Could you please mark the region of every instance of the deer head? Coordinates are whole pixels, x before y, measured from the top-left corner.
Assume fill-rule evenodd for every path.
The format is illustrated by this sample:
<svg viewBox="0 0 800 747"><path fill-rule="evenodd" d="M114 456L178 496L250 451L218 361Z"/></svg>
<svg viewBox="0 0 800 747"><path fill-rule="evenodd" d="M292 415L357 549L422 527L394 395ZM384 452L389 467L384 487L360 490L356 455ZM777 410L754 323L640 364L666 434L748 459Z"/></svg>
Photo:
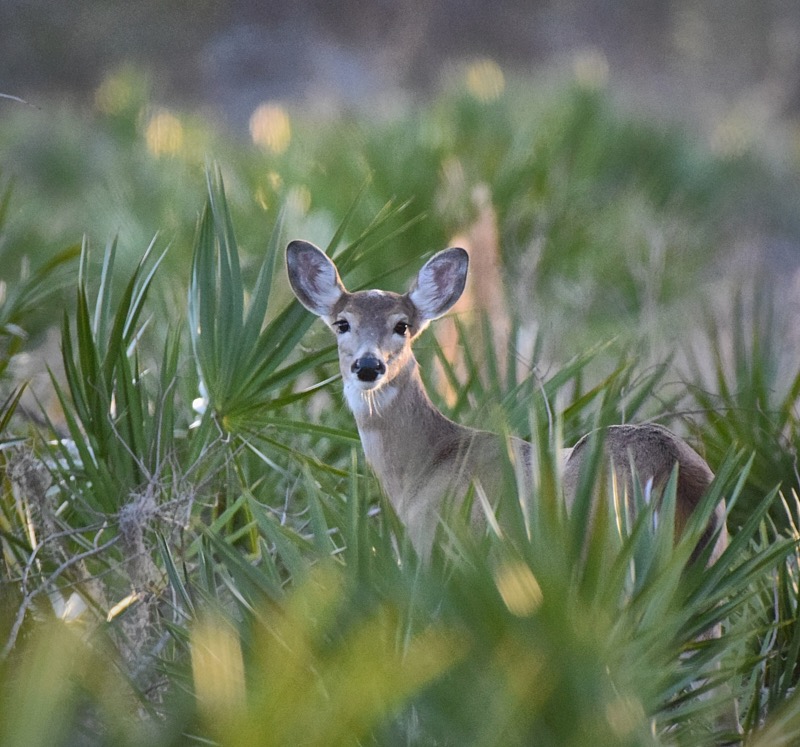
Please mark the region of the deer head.
<svg viewBox="0 0 800 747"><path fill-rule="evenodd" d="M292 241L287 248L287 268L291 286L299 301L311 312L324 319L337 336L340 368L348 401L355 412L358 400L365 398L373 403L376 393L387 388L416 363L410 345L431 321L443 315L455 304L464 290L469 262L467 252L460 248L450 248L436 254L422 267L408 292L403 294L377 290L369 290L350 293L344 287L335 264L317 247L305 241Z"/></svg>

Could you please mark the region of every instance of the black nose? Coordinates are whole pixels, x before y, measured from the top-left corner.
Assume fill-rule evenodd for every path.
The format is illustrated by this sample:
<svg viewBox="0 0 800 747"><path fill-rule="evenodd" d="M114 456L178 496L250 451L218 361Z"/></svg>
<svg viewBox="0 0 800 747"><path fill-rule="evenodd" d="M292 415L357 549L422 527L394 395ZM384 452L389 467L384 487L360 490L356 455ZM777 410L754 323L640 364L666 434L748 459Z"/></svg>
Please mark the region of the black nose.
<svg viewBox="0 0 800 747"><path fill-rule="evenodd" d="M379 377L385 373L385 364L380 360L371 356L366 356L354 361L351 367L352 372L356 374L357 378L361 381L368 382L375 382Z"/></svg>

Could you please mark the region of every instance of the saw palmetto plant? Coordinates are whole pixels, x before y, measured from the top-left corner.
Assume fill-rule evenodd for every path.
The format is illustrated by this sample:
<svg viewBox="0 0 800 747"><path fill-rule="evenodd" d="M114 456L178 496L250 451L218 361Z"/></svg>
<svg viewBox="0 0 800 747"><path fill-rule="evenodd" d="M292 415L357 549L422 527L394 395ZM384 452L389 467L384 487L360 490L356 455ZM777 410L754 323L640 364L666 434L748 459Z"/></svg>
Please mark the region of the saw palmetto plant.
<svg viewBox="0 0 800 747"><path fill-rule="evenodd" d="M762 312L736 306L730 348L715 347L720 331L709 330L708 357L683 385L657 343L668 324L648 326L660 304L680 306L678 254L670 267L656 261L700 220L678 197L710 206L712 184L666 167L679 156L708 176L673 137L660 140L612 118L594 93L567 93L526 127L504 102L481 109L465 95L431 108L413 128L378 123L360 133L334 127L303 135L319 168L311 168L306 151L274 156L269 177L244 157L236 168L207 169L205 198L190 241L157 239L133 261L122 239L95 253L91 239L27 273L0 298L3 340L0 462L0 743L12 745L94 744L135 745L641 745L792 744L800 741L797 490L792 447L796 432L797 377L774 377L778 327ZM421 560L369 469L342 394L332 340L291 296L282 263L289 230L318 234L352 290L377 282L397 289L457 228L475 239L493 216L475 219L468 185L484 180L491 186L501 286L508 289L503 320L486 308L455 313L447 340L425 331L416 348L427 389L438 408L458 422L525 438L534 444L533 470L522 480L511 449L501 460L508 476L483 529L470 528L465 507L443 515L430 560ZM626 494L605 479L598 450L588 459L571 512L563 507L557 451L600 425L658 421L686 435L710 463L717 476L680 538L674 531L676 475L656 503L647 484ZM25 327L49 298L67 298L57 322L62 361L50 371L59 409L46 408L34 423L19 410L23 383L13 380L13 359L24 353ZM726 499L731 542L714 565L691 557L717 501ZM522 255L537 274L537 297L520 302ZM252 189L264 210L241 227L242 193ZM664 166L665 180L649 179L636 153ZM374 157L390 134L400 143L392 159ZM359 142L365 162L343 158L344 143ZM63 270L77 258L76 280L64 295ZM404 190L397 168L416 163ZM561 345L564 332L582 323L578 337ZM624 318L623 328L606 335L611 317ZM147 164L148 180L162 166ZM198 176L182 161L180 174Z"/></svg>

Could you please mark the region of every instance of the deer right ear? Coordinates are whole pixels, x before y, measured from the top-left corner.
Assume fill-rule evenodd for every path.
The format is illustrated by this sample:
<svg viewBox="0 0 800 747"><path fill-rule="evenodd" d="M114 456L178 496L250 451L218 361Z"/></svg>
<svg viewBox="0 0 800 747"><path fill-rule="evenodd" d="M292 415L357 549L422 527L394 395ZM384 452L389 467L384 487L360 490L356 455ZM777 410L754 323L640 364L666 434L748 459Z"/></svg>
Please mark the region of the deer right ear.
<svg viewBox="0 0 800 747"><path fill-rule="evenodd" d="M286 252L286 263L289 281L293 291L301 304L314 314L323 317L331 316L335 305L346 291L335 265L324 252L309 242L296 240L288 244Z"/></svg>

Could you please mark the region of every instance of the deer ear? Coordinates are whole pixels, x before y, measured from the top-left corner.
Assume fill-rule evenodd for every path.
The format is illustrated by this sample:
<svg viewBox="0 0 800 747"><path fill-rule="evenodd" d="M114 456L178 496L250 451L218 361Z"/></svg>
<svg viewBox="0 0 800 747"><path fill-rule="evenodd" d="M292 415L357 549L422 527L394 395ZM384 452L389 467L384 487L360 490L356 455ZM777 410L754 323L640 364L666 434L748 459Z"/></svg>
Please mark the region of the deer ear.
<svg viewBox="0 0 800 747"><path fill-rule="evenodd" d="M288 244L286 252L286 264L289 281L293 291L301 304L314 314L324 317L331 316L334 307L346 290L341 280L335 265L322 250L308 242L296 240Z"/></svg>
<svg viewBox="0 0 800 747"><path fill-rule="evenodd" d="M422 267L409 293L408 297L426 321L438 318L448 311L462 295L465 287L469 261L468 253L463 248L450 248L437 253Z"/></svg>

